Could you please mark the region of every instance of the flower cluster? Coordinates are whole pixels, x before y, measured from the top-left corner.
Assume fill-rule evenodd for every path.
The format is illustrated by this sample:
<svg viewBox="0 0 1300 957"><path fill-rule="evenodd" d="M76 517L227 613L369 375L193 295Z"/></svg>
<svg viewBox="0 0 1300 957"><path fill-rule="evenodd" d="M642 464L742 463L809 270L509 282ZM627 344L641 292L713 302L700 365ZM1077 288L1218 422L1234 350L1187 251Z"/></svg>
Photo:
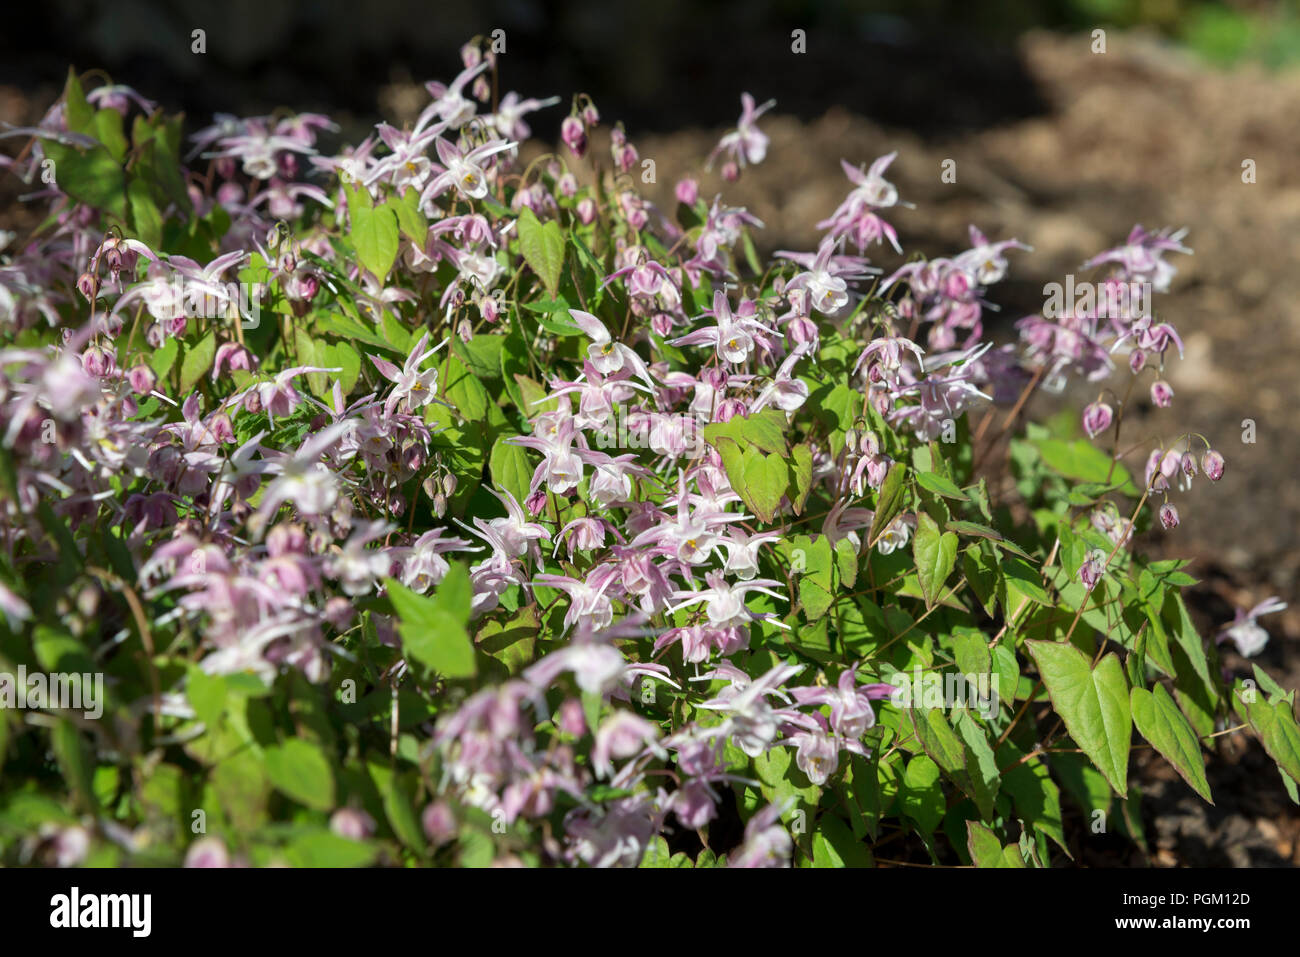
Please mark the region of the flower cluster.
<svg viewBox="0 0 1300 957"><path fill-rule="evenodd" d="M50 628L110 667L117 725L92 743L113 773L137 740L204 768L200 799L220 806L221 833L187 847L190 864L299 859L308 851L264 824L267 792L300 804L362 861L516 862L631 866L662 858L750 866L861 858L887 811L929 835L937 825L914 810L950 786L967 793L968 817L994 822L993 806L965 769L1025 745L1024 708L931 717L892 704L893 675L951 663L1016 673L1031 644L1068 638L1056 606L1083 613L1053 557L1090 590L1140 559L1125 553L1149 494L1224 470L1218 452L1156 450L1141 495L1121 462L1080 440L1113 474L1083 491L1091 519L1050 512L1057 549L1023 552L1036 538L1007 518L970 419L1068 372L1096 382L1126 346L1134 375L1182 343L1171 326L1140 316L1077 314L1021 320L1022 349L984 337L991 295L1022 243L971 230L969 251L898 265L899 234L882 216L908 207L884 176L895 154L845 169L852 187L811 251L781 251L766 272L753 259L754 216L684 179L671 216L627 185L640 154L616 125L608 160L587 149L601 118L591 97L576 97L560 132L567 151L523 163L528 115L559 100L493 96L494 56L472 43L454 80L427 84L428 103L408 129L381 124L359 145L326 148L337 128L325 116L219 117L180 148L177 126L131 89L69 84L60 105L30 130L30 162L55 161L48 227L9 249L0 270L0 418L4 547L0 601L9 629L39 656ZM1167 288L1181 235L1134 230L1126 244L1095 258L1121 281ZM709 157L727 183L767 157L761 107L746 93L741 118ZM94 836L129 858L159 820L134 798L120 823L85 822L57 855L84 859ZM1099 399L1082 414L1088 436L1105 434L1116 415ZM1248 655L1266 606L1227 630ZM1071 476L1041 443L1015 461ZM1040 854L1051 830L1022 807ZM713 834L741 820L744 836L720 845ZM920 803L889 812L902 782ZM91 184L116 176L129 203ZM1179 521L1168 501L1157 512L1167 529Z"/></svg>

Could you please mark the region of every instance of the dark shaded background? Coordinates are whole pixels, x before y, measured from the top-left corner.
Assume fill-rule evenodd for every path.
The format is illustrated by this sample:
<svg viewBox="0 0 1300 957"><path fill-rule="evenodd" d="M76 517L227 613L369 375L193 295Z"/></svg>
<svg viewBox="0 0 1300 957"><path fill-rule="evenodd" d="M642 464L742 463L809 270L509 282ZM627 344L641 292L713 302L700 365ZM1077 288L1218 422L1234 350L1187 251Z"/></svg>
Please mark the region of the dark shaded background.
<svg viewBox="0 0 1300 957"><path fill-rule="evenodd" d="M890 124L931 132L977 129L1044 108L1014 51L1014 39L1027 25L1071 23L1071 4L1064 2L866 2L862 0L659 0L649 3L572 0L558 4L530 0L365 0L312 0L298 4L241 0L218 4L159 0L49 0L9 6L0 58L0 83L28 88L60 84L70 61L82 69L97 66L173 108L205 117L214 111L265 112L287 103L302 109L372 113L381 87L393 80L447 77L458 68L457 49L468 38L502 28L507 33L507 56L501 61L505 89L515 82L533 91L598 91L601 108L641 131L667 131L691 122L711 126L730 121L737 89L750 89L760 100L780 94L783 111L812 120L834 102ZM806 30L810 55L790 56L791 30ZM207 54L191 53L191 30L207 31Z"/></svg>

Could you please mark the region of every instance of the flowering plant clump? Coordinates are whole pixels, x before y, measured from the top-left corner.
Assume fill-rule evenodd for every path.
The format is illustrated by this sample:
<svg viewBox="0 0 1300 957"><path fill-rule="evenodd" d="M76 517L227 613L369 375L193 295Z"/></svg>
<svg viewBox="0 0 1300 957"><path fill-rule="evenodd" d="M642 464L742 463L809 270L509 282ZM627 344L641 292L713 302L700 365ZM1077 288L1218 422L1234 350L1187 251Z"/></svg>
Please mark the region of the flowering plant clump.
<svg viewBox="0 0 1300 957"><path fill-rule="evenodd" d="M616 126L607 158L593 153L601 118L591 98L575 97L556 153L529 148L527 115L560 102L494 95L495 57L472 43L453 82L428 84L429 102L409 129L386 125L330 156L331 120L315 114L219 119L192 135L131 89L83 86L75 74L39 126L3 131L22 147L5 165L35 187L49 215L29 238L9 235L0 269L0 608L0 845L5 863L340 865L834 866L921 862L1040 867L1075 856L1085 836L1066 830L1066 802L1143 842L1129 767L1132 748L1153 747L1208 801L1204 754L1217 734L1253 730L1296 797L1300 740L1290 696L1262 671L1232 675L1218 659L1220 640L1252 656L1268 638L1255 619L1281 606L1267 601L1204 641L1180 596L1185 562L1143 558L1137 535L1193 519L1180 494L1223 473L1225 457L1195 432L1120 441L1134 389L1171 404L1162 371L1182 349L1177 331L1127 292L1168 289L1183 236L1140 229L1087 264L1091 286L1016 324L1020 342L994 346L982 328L992 291L1027 245L970 231L971 248L947 259L904 258L894 222L910 208L886 177L895 155L844 166L848 196L822 223L818 247L758 260L754 216L684 178L668 211L638 193L639 152ZM762 106L745 94L740 121L707 159L729 183L767 156ZM1075 379L1100 389L1072 429L1020 423L1029 395Z"/></svg>

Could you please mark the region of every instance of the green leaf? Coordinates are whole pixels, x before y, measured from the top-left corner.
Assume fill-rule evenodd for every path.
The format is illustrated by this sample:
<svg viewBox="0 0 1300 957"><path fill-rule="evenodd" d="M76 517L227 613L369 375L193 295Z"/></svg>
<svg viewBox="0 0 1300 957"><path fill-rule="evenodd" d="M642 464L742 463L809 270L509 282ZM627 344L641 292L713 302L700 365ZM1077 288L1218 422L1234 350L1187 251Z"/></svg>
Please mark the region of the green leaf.
<svg viewBox="0 0 1300 957"><path fill-rule="evenodd" d="M1000 582L999 569L990 546L981 546L977 542L967 547L963 552L962 563L963 572L973 592L987 613L992 616L996 605Z"/></svg>
<svg viewBox="0 0 1300 957"><path fill-rule="evenodd" d="M964 771L966 758L964 746L949 724L942 710L938 708L922 708L914 706L908 709L908 716L924 751L931 757L942 770L952 775Z"/></svg>
<svg viewBox="0 0 1300 957"><path fill-rule="evenodd" d="M186 695L198 718L211 730L216 727L224 711L227 693L226 680L221 676L209 675L196 666L190 666L186 688Z"/></svg>
<svg viewBox="0 0 1300 957"><path fill-rule="evenodd" d="M774 454L764 454L751 450L745 454L744 484L747 495L743 495L763 522L771 523L789 484L789 473L787 464L783 458Z"/></svg>
<svg viewBox="0 0 1300 957"><path fill-rule="evenodd" d="M923 754L914 756L908 764L904 776L900 793L902 808L905 814L917 823L926 834L932 833L942 820L946 811L946 802L940 782L940 769L931 758Z"/></svg>
<svg viewBox="0 0 1300 957"><path fill-rule="evenodd" d="M70 65L64 91L64 116L68 131L89 135L93 134L93 120L95 111L85 96L84 89L74 69Z"/></svg>
<svg viewBox="0 0 1300 957"><path fill-rule="evenodd" d="M876 507L868 538L868 545L873 548L880 538L902 511L906 502L906 467L901 463L895 462L891 467L878 494Z"/></svg>
<svg viewBox="0 0 1300 957"><path fill-rule="evenodd" d="M122 115L115 108L102 108L97 111L93 118L91 134L105 147L116 162L121 163L125 157L128 145L124 132Z"/></svg>
<svg viewBox="0 0 1300 957"><path fill-rule="evenodd" d="M156 349L147 361L151 369L159 379L163 379L171 369L179 352L180 347L178 338L167 336L160 347Z"/></svg>
<svg viewBox="0 0 1300 957"><path fill-rule="evenodd" d="M281 745L264 749L264 762L269 779L276 789L304 806L323 811L331 810L335 803L335 784L330 765L320 748L300 738L290 738Z"/></svg>
<svg viewBox="0 0 1300 957"><path fill-rule="evenodd" d="M563 230L558 223L552 220L542 225L531 209L525 207L518 220L519 247L526 263L541 280L552 299L557 297L560 275L564 260L565 242Z"/></svg>
<svg viewBox="0 0 1300 957"><path fill-rule="evenodd" d="M774 409L766 409L748 417L737 416L724 423L712 423L704 427L701 432L703 439L718 448L718 441L724 438L732 440L745 452L752 446L762 451L784 456L789 452L784 433L786 425L784 414Z"/></svg>
<svg viewBox="0 0 1300 957"><path fill-rule="evenodd" d="M136 236L150 248L157 249L162 243L163 220L149 188L143 180L133 179L128 188L128 194L131 210L131 218Z"/></svg>
<svg viewBox="0 0 1300 957"><path fill-rule="evenodd" d="M84 151L73 146L43 139L42 148L46 158L54 162L53 172L57 187L75 201L112 215L124 225L127 218L126 178L122 167L105 147L98 147Z"/></svg>
<svg viewBox="0 0 1300 957"><path fill-rule="evenodd" d="M938 495L961 501L966 501L967 497L957 485L949 479L934 472L927 471L916 473L916 479L919 485Z"/></svg>
<svg viewBox="0 0 1300 957"><path fill-rule="evenodd" d="M369 845L340 836L326 829L317 829L298 836L292 840L286 848L286 856L294 867L334 868L366 867L374 860L377 851Z"/></svg>
<svg viewBox="0 0 1300 957"><path fill-rule="evenodd" d="M833 601L833 552L828 538L820 534L815 541L807 535L790 538L788 545L789 557L796 572L800 603L808 620L815 621L826 613ZM784 543L781 548L784 555L787 549Z"/></svg>
<svg viewBox="0 0 1300 957"><path fill-rule="evenodd" d="M553 335L560 337L577 337L585 334L573 320L569 313L571 306L565 298L561 297L553 300L524 304L523 308L529 312L537 314L537 324ZM527 329L527 324L521 324L521 328Z"/></svg>
<svg viewBox="0 0 1300 957"><path fill-rule="evenodd" d="M1258 691L1251 689L1254 700L1248 702L1243 696L1244 692L1239 685L1232 695L1237 708L1256 733L1269 756L1274 760L1280 769L1294 781L1300 782L1300 731L1290 703L1284 699L1271 704L1258 698Z"/></svg>
<svg viewBox="0 0 1300 957"><path fill-rule="evenodd" d="M1068 856L1072 856L1064 835L1060 799L1060 789L1052 779L1044 763L1036 757L1019 764L1026 756L1008 740L996 752L999 766L1006 769L1003 773L1003 791L1011 796L1019 817L1039 832L1055 841Z"/></svg>
<svg viewBox="0 0 1300 957"><path fill-rule="evenodd" d="M465 419L471 422L479 422L487 416L491 399L486 389L477 376L468 369L454 354L445 358L446 377L445 396Z"/></svg>
<svg viewBox="0 0 1300 957"><path fill-rule="evenodd" d="M999 547L1011 552L1025 559L1030 559L1029 555L1016 544L991 527L978 523L959 520L954 520L946 523L945 528L960 535L965 535L982 538L990 541Z"/></svg>
<svg viewBox="0 0 1300 957"><path fill-rule="evenodd" d="M918 526L913 541L913 551L922 593L928 608L932 608L942 596L942 589L955 564L958 544L957 535L951 532L941 532L935 520L926 513L918 513Z"/></svg>
<svg viewBox="0 0 1300 957"><path fill-rule="evenodd" d="M502 379L502 348L506 341L504 336L479 334L471 338L469 342L463 342L457 337L452 340L453 354L480 380L492 382Z"/></svg>
<svg viewBox="0 0 1300 957"><path fill-rule="evenodd" d="M869 849L865 844L855 838L852 832L844 822L832 814L823 813L818 819L813 841L813 866L820 868L854 868L874 866L874 861Z"/></svg>
<svg viewBox="0 0 1300 957"><path fill-rule="evenodd" d="M367 768L371 780L380 796L385 815L394 833L401 842L413 850L423 850L428 844L413 808L415 787L413 778L395 773L392 768L374 761L368 761Z"/></svg>
<svg viewBox="0 0 1300 957"><path fill-rule="evenodd" d="M365 189L357 188L349 193L350 237L361 265L382 282L386 279L397 257L400 237L397 215L389 205L374 208ZM366 200L359 199L363 193Z"/></svg>
<svg viewBox="0 0 1300 957"><path fill-rule="evenodd" d="M715 441L730 483L747 507L764 522L771 523L790 482L788 463L779 455L765 455L752 446L743 451L736 442L726 437L718 437Z"/></svg>
<svg viewBox="0 0 1300 957"><path fill-rule="evenodd" d="M322 367L342 369L337 375L344 395L350 394L360 376L361 366L361 356L352 345L343 341L328 343L317 340L316 349ZM332 389L332 384L326 386L327 392Z"/></svg>
<svg viewBox="0 0 1300 957"><path fill-rule="evenodd" d="M1213 804L1205 772L1204 760L1197 735L1163 684L1156 684L1154 693L1135 686L1130 693L1131 710L1134 723L1140 733L1175 769L1194 790L1208 802Z"/></svg>
<svg viewBox="0 0 1300 957"><path fill-rule="evenodd" d="M521 608L512 619L505 621L495 619L487 621L479 630L475 640L478 647L504 664L511 675L516 675L533 660L536 641L539 625L536 607Z"/></svg>
<svg viewBox="0 0 1300 957"><path fill-rule="evenodd" d="M93 786L93 759L75 724L69 719L59 719L50 732L50 747L57 761L66 783L86 810L98 811L98 803Z"/></svg>
<svg viewBox="0 0 1300 957"><path fill-rule="evenodd" d="M952 724L965 746L965 767L966 777L963 787L970 795L983 818L992 819L995 809L995 802L1000 789L1001 777L994 752L984 731L968 711L963 710L958 712Z"/></svg>
<svg viewBox="0 0 1300 957"><path fill-rule="evenodd" d="M967 821L968 849L972 861L977 868L1012 868L1025 866L1017 848L1012 845L1004 846L996 835L984 825L975 821Z"/></svg>
<svg viewBox="0 0 1300 957"><path fill-rule="evenodd" d="M397 220L401 232L419 247L423 248L428 238L428 221L419 208L419 190L409 187L400 198L390 197L384 204L392 209Z"/></svg>
<svg viewBox="0 0 1300 957"><path fill-rule="evenodd" d="M1071 736L1121 797L1127 796L1127 775L1132 726L1128 689L1120 661L1114 653L1106 654L1094 669L1085 653L1068 643L1032 640L1025 643L1036 663L1054 707Z"/></svg>
<svg viewBox="0 0 1300 957"><path fill-rule="evenodd" d="M492 448L489 459L490 474L494 483L512 495L521 505L528 495L534 469L524 448L507 442L504 436L497 439Z"/></svg>
<svg viewBox="0 0 1300 957"><path fill-rule="evenodd" d="M794 479L795 493L791 500L792 506L796 516L802 513L812 486L812 454L810 446L804 442L792 448L792 465L791 469Z"/></svg>
<svg viewBox="0 0 1300 957"><path fill-rule="evenodd" d="M1123 494L1136 497L1142 493L1133 483L1129 471L1119 462L1114 463L1112 473L1112 458L1085 439L1070 441L1049 438L1033 442L1046 465L1065 477L1093 484L1110 482L1119 485Z"/></svg>
<svg viewBox="0 0 1300 957"><path fill-rule="evenodd" d="M197 344L187 349L181 368L180 393L185 394L190 392L211 367L216 351L215 331L209 331Z"/></svg>
<svg viewBox="0 0 1300 957"><path fill-rule="evenodd" d="M477 672L474 645L466 629L470 613L471 590L463 563L453 563L432 597L419 595L392 579L385 579L386 591L400 620L399 630L405 651L416 660L435 672L453 679L473 677Z"/></svg>

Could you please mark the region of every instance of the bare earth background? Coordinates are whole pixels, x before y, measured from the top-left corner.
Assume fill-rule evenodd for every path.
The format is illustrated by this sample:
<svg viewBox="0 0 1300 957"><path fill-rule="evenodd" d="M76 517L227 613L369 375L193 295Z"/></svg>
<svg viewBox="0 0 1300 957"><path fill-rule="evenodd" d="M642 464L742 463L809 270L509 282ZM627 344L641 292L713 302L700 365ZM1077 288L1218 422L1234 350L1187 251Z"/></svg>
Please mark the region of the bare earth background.
<svg viewBox="0 0 1300 957"><path fill-rule="evenodd" d="M1218 71L1143 37L1111 35L1107 54L1092 54L1087 36L1029 33L1018 44L1025 97L1036 109L945 138L942 124L881 125L858 114L853 96L813 120L775 112L761 124L772 140L767 160L733 186L705 174L702 195L723 191L728 203L747 206L766 223L762 249L814 249L816 222L829 214L849 188L838 161L862 162L897 149L890 177L915 208L891 216L906 251L946 256L965 248L967 224L976 223L993 239L1017 237L1035 250L1013 255L1010 279L993 290L1003 312L992 333L1007 338L1010 321L1042 308L1044 283L1062 280L1092 254L1122 240L1133 225L1187 227L1194 257L1173 257L1179 269L1171 294L1156 299L1157 314L1176 324L1187 346L1186 358L1170 363L1175 405L1155 416L1147 406L1127 438L1158 437L1190 429L1204 433L1228 460L1224 479L1215 486L1203 480L1177 501L1184 523L1171 535L1154 534L1140 547L1195 560L1190 604L1204 635L1231 619L1233 605L1249 606L1274 593L1293 606L1262 621L1273 639L1257 661L1289 687L1300 687L1300 609L1298 598L1300 490L1293 473L1300 460L1300 255L1300 129L1288 121L1300 113L1300 72L1270 73L1252 65ZM1095 839L1076 849L1076 861L1087 865L1294 866L1300 863L1300 813L1283 792L1276 771L1242 734L1220 737L1208 774L1218 805L1208 808L1151 751L1136 751L1149 857L1118 837ZM671 208L672 183L695 171L718 137L718 128L644 136L631 124L628 133L642 155L657 163L658 187L645 187L662 208ZM0 121L34 122L57 93L0 86ZM0 227L26 231L37 219L15 203L20 188L11 177L0 182ZM399 120L409 108L408 88L398 83L382 91L374 110ZM1035 400L1035 416L1092 399L1080 392ZM956 160L957 183L940 182L941 163ZM1242 161L1255 160L1257 183L1242 183ZM1244 419L1254 420L1257 442L1242 443ZM889 251L875 258L887 271L899 262ZM512 81L528 94L544 93L515 76ZM1248 664L1228 653L1229 667L1248 670ZM954 89L953 96L979 99L978 91Z"/></svg>

